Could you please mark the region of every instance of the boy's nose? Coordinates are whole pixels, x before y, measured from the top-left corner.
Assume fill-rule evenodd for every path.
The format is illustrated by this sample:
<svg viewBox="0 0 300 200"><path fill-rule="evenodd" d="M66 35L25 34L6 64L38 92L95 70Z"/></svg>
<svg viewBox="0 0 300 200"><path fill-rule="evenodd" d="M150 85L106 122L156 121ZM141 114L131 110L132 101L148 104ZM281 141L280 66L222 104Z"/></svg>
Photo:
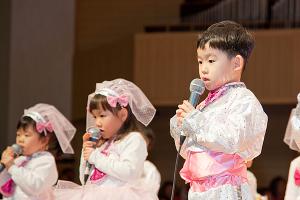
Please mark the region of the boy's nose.
<svg viewBox="0 0 300 200"><path fill-rule="evenodd" d="M208 72L207 68L205 67L204 66L201 70L202 74L207 74Z"/></svg>

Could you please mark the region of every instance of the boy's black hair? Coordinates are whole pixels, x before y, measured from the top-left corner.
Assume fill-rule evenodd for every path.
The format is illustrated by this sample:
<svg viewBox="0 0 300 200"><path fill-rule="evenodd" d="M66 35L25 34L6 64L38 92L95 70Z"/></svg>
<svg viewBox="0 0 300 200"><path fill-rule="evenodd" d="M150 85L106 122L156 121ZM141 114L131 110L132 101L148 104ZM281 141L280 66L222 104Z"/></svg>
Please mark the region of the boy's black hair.
<svg viewBox="0 0 300 200"><path fill-rule="evenodd" d="M221 50L227 54L231 58L237 55L241 55L244 59L245 66L249 58L254 47L254 40L252 35L241 25L235 22L231 21L221 21L223 22L216 23L212 25L204 32L200 35L197 41L197 49L199 48L204 49L206 44L208 43L209 47Z"/></svg>

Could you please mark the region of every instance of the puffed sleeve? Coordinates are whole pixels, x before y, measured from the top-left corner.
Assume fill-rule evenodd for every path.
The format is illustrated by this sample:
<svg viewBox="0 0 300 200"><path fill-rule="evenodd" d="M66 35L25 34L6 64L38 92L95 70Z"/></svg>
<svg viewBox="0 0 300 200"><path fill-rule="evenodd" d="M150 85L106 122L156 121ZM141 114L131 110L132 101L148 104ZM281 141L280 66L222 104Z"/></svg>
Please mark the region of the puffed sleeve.
<svg viewBox="0 0 300 200"><path fill-rule="evenodd" d="M25 193L32 196L38 195L46 189L49 188L55 184L58 178L58 174L54 157L50 153L32 159L30 162L30 168L21 167L17 167L16 165L11 166L8 171L11 175L12 178L16 185L18 185L21 189Z"/></svg>
<svg viewBox="0 0 300 200"><path fill-rule="evenodd" d="M180 127L178 126L177 125L177 118L175 114L170 120L170 133L174 140L177 151L179 150L180 139L181 131ZM186 139L182 145L181 149L180 154L185 160L187 156L186 148L186 144L187 140Z"/></svg>
<svg viewBox="0 0 300 200"><path fill-rule="evenodd" d="M143 181L147 186L152 187L155 192L158 193L160 186L161 180L161 176L158 170L154 164L147 160L146 160L144 164L144 169L143 178L142 176Z"/></svg>
<svg viewBox="0 0 300 200"><path fill-rule="evenodd" d="M221 107L218 111L218 107L214 107L217 111L213 113L209 112L203 112L196 109L187 115L183 121L183 131L196 142L213 151L222 152L230 154L238 153L244 159L250 160L259 155L261 151L267 124L267 116L264 112L261 105L254 95L241 94L225 106Z"/></svg>
<svg viewBox="0 0 300 200"><path fill-rule="evenodd" d="M284 138L284 141L291 149L299 152L300 150L299 146L300 142L300 115L296 113L300 113L300 110L296 110L299 109L300 109L300 107L297 106L297 108L292 109L287 126Z"/></svg>
<svg viewBox="0 0 300 200"><path fill-rule="evenodd" d="M94 164L96 168L109 175L124 181L128 181L139 178L143 170L143 165L145 160L147 156L147 150L146 143L144 139L140 133L132 132L124 138L118 145L120 146L120 150L119 157L117 158L106 156L98 150L93 151L88 159L89 163Z"/></svg>
<svg viewBox="0 0 300 200"><path fill-rule="evenodd" d="M295 200L299 198L300 200L300 194L299 192L300 186L297 186L295 183L294 175L297 168L300 169L300 157L298 157L292 161L290 165L288 179L285 195L285 200Z"/></svg>

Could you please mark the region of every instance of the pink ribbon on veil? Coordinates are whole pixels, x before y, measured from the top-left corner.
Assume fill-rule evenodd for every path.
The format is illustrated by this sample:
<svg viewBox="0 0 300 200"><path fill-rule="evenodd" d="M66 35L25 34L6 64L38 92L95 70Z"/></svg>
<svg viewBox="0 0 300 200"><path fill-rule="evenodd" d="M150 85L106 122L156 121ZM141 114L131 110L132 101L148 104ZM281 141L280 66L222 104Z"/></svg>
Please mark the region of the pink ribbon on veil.
<svg viewBox="0 0 300 200"><path fill-rule="evenodd" d="M38 122L37 124L36 122L36 130L40 133L44 132L45 133L47 132L45 131L53 132L53 128L50 122L44 122L46 123L42 122Z"/></svg>
<svg viewBox="0 0 300 200"><path fill-rule="evenodd" d="M117 97L113 96L107 96L107 100L110 106L112 107L116 107L117 103L121 104L120 105L120 106L125 107L128 105L128 97L124 95L121 95Z"/></svg>

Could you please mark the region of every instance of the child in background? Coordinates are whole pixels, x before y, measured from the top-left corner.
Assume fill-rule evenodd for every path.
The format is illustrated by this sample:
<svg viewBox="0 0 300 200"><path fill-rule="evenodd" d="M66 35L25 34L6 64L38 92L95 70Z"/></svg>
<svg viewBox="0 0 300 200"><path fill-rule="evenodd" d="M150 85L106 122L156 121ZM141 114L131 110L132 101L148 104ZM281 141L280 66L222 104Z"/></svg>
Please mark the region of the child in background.
<svg viewBox="0 0 300 200"><path fill-rule="evenodd" d="M16 144L20 146L22 150L22 155L14 159L14 151L12 147L8 147L2 154L1 163L5 165L6 169L0 175L1 186L0 191L6 200L50 200L54 199L52 187L57 181L58 175L54 156L49 151L57 152L57 141L64 153L74 153L70 143L76 131L74 127L54 106L46 104L38 104L24 111L24 115L20 119L17 125L17 129Z"/></svg>
<svg viewBox="0 0 300 200"><path fill-rule="evenodd" d="M161 177L160 173L156 167L151 161L147 160L145 160L144 165L144 169L142 175L142 181L143 181L145 185L152 186L153 188L153 192L157 195L160 187L161 180ZM147 145L148 154L150 153L154 145L155 137L155 135L152 129L148 127L145 127L143 133L144 133Z"/></svg>
<svg viewBox="0 0 300 200"><path fill-rule="evenodd" d="M297 97L298 101L298 104L296 108L292 109L288 123L284 139L284 141L288 146L289 144L290 149L300 152L300 99L300 92ZM285 200L300 200L300 156L298 156L298 157L291 161L289 172L287 185L285 195Z"/></svg>

